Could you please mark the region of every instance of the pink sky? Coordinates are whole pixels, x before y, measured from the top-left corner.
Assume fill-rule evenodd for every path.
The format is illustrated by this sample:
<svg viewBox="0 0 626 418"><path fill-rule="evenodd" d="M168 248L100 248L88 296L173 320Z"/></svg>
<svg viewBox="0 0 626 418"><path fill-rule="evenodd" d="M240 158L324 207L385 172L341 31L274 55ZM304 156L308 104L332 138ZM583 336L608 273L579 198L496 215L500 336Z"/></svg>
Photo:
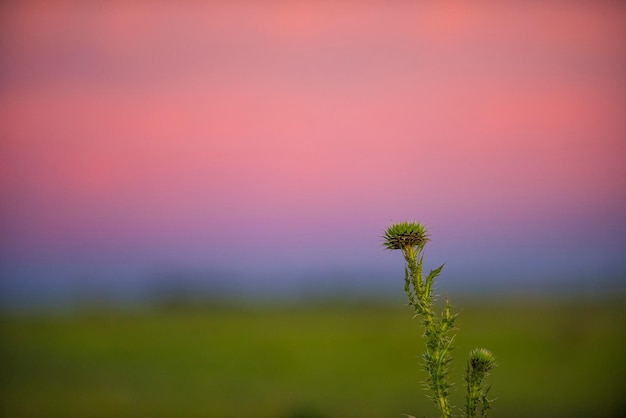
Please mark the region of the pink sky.
<svg viewBox="0 0 626 418"><path fill-rule="evenodd" d="M416 2L233 2L145 3L16 2L0 9L0 87L1 181L5 258L26 265L91 260L188 263L242 263L241 252L247 253L250 264L272 269L333 265L349 269L352 264L387 265L390 255L380 251L379 235L391 220L417 219L427 224L450 264L483 233L481 251L510 249L509 257L538 236L548 255L566 241L569 246L559 263L580 257L572 242L588 229L607 256L598 260L608 268L625 253L626 173L626 24L626 6L618 2L512 2Z"/></svg>

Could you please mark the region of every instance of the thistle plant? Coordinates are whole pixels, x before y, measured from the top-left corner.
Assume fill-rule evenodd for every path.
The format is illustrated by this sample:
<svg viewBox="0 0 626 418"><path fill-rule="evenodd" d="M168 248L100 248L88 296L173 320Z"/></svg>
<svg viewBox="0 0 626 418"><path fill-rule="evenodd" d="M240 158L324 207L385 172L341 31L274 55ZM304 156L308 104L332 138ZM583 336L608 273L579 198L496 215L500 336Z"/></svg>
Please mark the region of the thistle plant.
<svg viewBox="0 0 626 418"><path fill-rule="evenodd" d="M449 403L449 395L452 384L449 379L449 368L456 329L455 324L458 314L453 314L447 297L441 313L435 312L433 290L434 281L443 269L443 264L423 277L423 250L430 238L424 226L415 222L403 222L391 225L384 234L384 246L390 250L401 250L405 260L404 279L404 289L409 301L415 312L415 317L419 318L424 328L425 350L422 356L422 364L428 376L425 384L432 394L431 398L435 403L442 418L450 418L454 409ZM490 387L484 385L483 380L496 365L494 356L488 349L478 348L470 352L465 376L466 395L465 416L469 418L486 417L491 403L487 396Z"/></svg>
<svg viewBox="0 0 626 418"><path fill-rule="evenodd" d="M466 405L465 409L467 417L475 417L478 411L480 405L480 416L487 417L488 410L491 408L490 401L487 397L490 386L484 386L483 380L496 365L495 360L495 356L489 350L482 348L476 348L470 351L466 371L465 383L467 391L466 394Z"/></svg>

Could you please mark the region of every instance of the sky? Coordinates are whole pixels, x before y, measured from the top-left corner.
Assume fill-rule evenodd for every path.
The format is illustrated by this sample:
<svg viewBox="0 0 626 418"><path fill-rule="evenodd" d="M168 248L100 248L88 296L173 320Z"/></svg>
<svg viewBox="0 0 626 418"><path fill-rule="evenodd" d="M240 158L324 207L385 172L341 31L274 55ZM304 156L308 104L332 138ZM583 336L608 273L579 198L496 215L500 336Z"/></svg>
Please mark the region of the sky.
<svg viewBox="0 0 626 418"><path fill-rule="evenodd" d="M392 222L412 220L424 223L432 236L424 257L428 267L447 263L441 279L468 289L479 283L520 288L589 281L601 284L626 278L626 4L613 1L339 2L270 1L262 2L9 2L0 6L0 288L6 300L89 286L104 290L148 286L166 275L224 278L253 293L263 288L396 288L395 277L402 281L402 256L382 250L381 235Z"/></svg>

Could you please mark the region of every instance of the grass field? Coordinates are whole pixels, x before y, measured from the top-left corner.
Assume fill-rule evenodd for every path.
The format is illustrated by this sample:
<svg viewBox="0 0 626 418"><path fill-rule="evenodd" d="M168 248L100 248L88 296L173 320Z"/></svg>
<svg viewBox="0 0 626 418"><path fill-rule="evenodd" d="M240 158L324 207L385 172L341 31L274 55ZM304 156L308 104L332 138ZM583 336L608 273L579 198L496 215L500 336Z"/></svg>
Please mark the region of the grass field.
<svg viewBox="0 0 626 418"><path fill-rule="evenodd" d="M279 418L364 417L438 416L419 383L423 376L416 356L422 351L421 331L409 308L399 304L335 302L260 307L239 305L169 309L86 310L70 312L1 315L0 327L0 417L275 417ZM485 346L495 351L499 366L490 377L496 402L493 417L626 417L626 308L622 303L560 302L501 301L496 304L462 301L452 378L457 383L452 403L462 406L462 376L465 357L470 347Z"/></svg>

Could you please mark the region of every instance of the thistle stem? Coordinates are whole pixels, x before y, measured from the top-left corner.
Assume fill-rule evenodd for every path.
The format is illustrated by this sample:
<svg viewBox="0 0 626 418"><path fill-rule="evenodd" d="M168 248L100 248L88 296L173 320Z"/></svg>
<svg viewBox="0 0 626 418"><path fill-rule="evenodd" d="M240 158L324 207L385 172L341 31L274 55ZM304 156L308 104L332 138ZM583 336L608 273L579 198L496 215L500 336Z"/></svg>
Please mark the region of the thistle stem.
<svg viewBox="0 0 626 418"><path fill-rule="evenodd" d="M425 283L422 277L422 259L421 254L423 246L415 249L411 247L402 248L410 277L408 281L413 288L414 296L410 289L407 293L410 302L414 307L418 316L421 317L425 329L426 345L426 352L423 357L425 362L424 366L429 375L429 385L434 393L434 400L440 412L442 418L449 418L451 415L447 392L450 386L447 380L447 370L446 365L449 361L448 351L450 339L447 335L448 327L445 322L436 320L433 310L433 304L430 285L435 274L431 273Z"/></svg>

